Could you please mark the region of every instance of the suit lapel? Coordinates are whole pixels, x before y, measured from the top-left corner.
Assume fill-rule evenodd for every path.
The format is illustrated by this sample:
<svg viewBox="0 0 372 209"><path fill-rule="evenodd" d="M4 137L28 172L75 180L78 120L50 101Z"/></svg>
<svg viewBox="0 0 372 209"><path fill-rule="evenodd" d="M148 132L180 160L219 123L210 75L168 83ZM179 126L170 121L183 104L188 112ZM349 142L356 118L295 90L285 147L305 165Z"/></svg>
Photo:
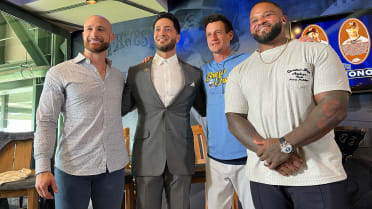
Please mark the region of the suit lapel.
<svg viewBox="0 0 372 209"><path fill-rule="evenodd" d="M158 103L159 103L163 106L165 106L160 97L158 93L155 88L154 84L151 77L152 70L151 70L153 58L150 58L152 59L148 62L146 64L144 71L145 77L148 82L149 84L150 82L149 88L152 89L153 93L157 99ZM144 83L146 83L145 81Z"/></svg>
<svg viewBox="0 0 372 209"><path fill-rule="evenodd" d="M183 73L184 83L183 87L173 99L169 104L170 107L173 103L175 103L178 98L183 92L186 86L191 84L192 78L191 73L187 70L188 66L182 60L177 57L177 58L179 62L182 73Z"/></svg>
<svg viewBox="0 0 372 209"><path fill-rule="evenodd" d="M187 64L186 66L186 63L179 59L178 58L181 67L182 73L183 71L184 79L184 87L185 89L186 85L190 84L192 81L192 77L189 71L187 70L188 66Z"/></svg>

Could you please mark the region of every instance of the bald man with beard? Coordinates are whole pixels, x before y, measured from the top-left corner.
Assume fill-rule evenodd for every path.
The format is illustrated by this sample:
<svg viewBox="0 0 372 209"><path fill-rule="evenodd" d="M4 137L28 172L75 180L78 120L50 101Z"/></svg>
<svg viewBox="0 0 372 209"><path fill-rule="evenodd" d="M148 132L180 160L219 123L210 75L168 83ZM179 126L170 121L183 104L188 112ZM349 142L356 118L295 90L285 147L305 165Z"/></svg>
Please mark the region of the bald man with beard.
<svg viewBox="0 0 372 209"><path fill-rule="evenodd" d="M83 53L79 53L75 58L52 67L47 73L37 113L37 126L34 143L35 151L34 156L36 163L36 182L35 186L40 196L49 199L55 198L55 205L57 209L87 209L91 198L94 209L120 209L122 201L124 184L124 167L129 161L125 143L123 139L121 113L121 99L123 88L123 76L121 72L111 65L111 61L105 57L110 44L114 39L110 22L106 18L96 15L88 18L84 24L83 39L85 48ZM55 175L52 174L50 161L53 155L58 117L61 112L64 118L64 124L61 136L57 142L54 170Z"/></svg>

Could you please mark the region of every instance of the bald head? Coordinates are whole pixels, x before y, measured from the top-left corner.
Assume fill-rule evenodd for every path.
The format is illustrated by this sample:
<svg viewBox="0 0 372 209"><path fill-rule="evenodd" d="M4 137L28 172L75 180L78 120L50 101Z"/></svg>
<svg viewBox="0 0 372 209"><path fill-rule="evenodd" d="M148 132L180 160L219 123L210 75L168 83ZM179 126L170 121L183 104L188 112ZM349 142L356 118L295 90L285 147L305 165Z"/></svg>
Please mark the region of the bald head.
<svg viewBox="0 0 372 209"><path fill-rule="evenodd" d="M250 27L252 36L258 43L268 45L277 45L283 42L283 40L286 40L284 29L284 27L287 22L287 18L283 13L281 9L277 4L270 1L261 1L253 6L251 10L250 17Z"/></svg>
<svg viewBox="0 0 372 209"><path fill-rule="evenodd" d="M279 5L274 2L270 1L261 1L257 3L252 7L251 12L251 17L252 15L252 14L255 10L265 8L269 8L274 11L279 12L279 14L283 15L283 12Z"/></svg>
<svg viewBox="0 0 372 209"><path fill-rule="evenodd" d="M114 39L114 35L112 32L112 28L111 24L107 19L103 17L98 15L94 15L87 18L84 24L84 28L83 37L85 49L93 53L98 53L105 52L109 46L109 45Z"/></svg>
<svg viewBox="0 0 372 209"><path fill-rule="evenodd" d="M108 30L108 32L112 32L112 26L111 24L105 17L97 15L94 15L87 18L84 23L84 30L85 30L87 26L96 25L100 25Z"/></svg>

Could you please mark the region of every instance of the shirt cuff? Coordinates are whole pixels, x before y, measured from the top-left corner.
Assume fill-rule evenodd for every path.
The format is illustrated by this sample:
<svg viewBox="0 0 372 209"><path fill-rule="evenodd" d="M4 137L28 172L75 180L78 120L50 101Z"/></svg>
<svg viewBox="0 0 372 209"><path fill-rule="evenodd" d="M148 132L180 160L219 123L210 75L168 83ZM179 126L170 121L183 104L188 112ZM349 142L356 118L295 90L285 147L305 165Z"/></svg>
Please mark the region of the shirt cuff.
<svg viewBox="0 0 372 209"><path fill-rule="evenodd" d="M50 163L51 165L50 159L46 158L43 158L35 160L35 173L36 175L42 172L51 171L51 167Z"/></svg>

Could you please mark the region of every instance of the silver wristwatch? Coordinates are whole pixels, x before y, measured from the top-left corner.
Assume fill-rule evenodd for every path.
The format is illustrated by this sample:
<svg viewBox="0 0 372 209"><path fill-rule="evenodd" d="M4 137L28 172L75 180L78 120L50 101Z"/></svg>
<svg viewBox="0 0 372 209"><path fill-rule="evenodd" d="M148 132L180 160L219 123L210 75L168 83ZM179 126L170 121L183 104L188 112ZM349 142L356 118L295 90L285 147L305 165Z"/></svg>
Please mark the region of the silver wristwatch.
<svg viewBox="0 0 372 209"><path fill-rule="evenodd" d="M293 148L291 144L286 141L284 137L282 137L278 140L280 140L280 144L281 152L286 153L287 153L287 154L292 152Z"/></svg>

